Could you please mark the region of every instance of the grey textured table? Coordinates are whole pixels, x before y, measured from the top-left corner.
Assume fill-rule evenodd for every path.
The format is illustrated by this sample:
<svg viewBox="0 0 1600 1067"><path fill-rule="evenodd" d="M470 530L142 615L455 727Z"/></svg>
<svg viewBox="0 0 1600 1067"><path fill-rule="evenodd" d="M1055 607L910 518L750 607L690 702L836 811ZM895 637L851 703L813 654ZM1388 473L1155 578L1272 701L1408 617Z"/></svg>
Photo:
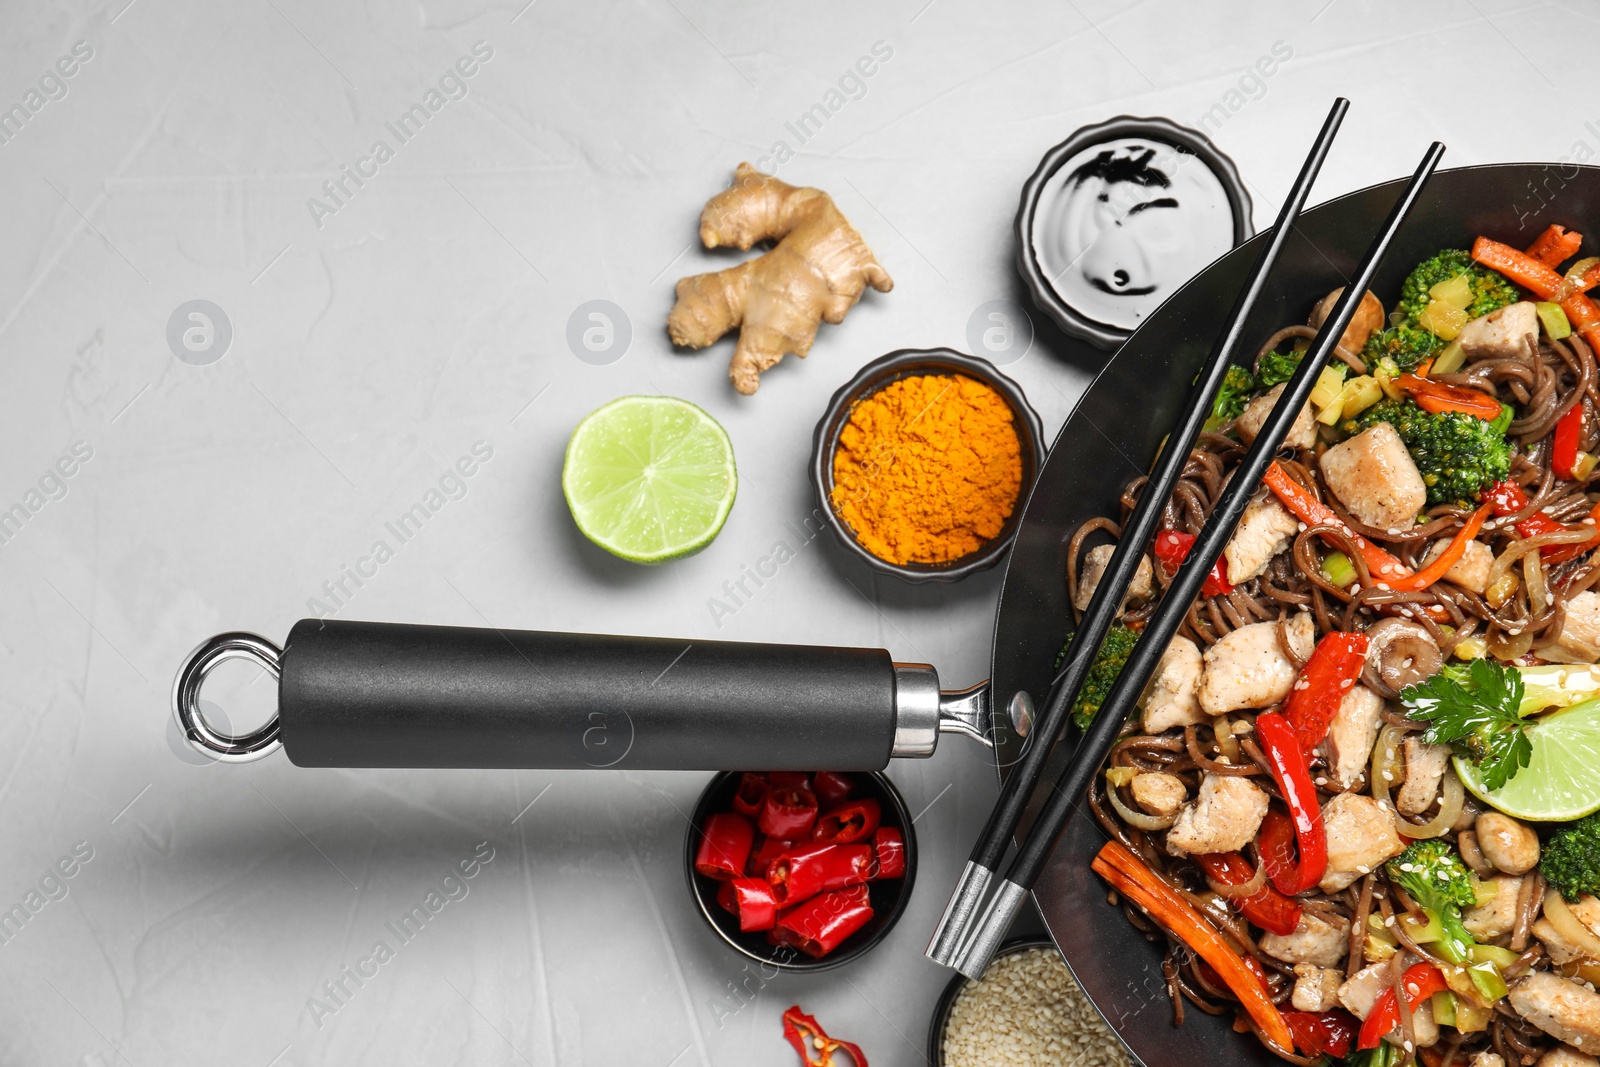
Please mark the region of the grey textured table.
<svg viewBox="0 0 1600 1067"><path fill-rule="evenodd" d="M1043 151L1077 126L1119 113L1160 114L1207 129L1242 168L1264 224L1336 91L1355 103L1314 199L1408 172L1430 137L1450 143L1447 164L1593 156L1600 132L1594 101L1560 95L1530 60L1600 24L1591 5L1421 4L1399 21L1390 6L1346 0L1250 5L908 2L741 5L679 0L315 4L300 0L11 4L0 15L0 360L0 530L0 908L24 910L0 940L0 1061L9 1064L625 1064L792 1063L777 1017L796 1001L884 1065L922 1063L927 1015L947 976L920 953L995 787L982 752L958 740L891 772L915 809L924 858L912 908L888 941L861 963L828 975L760 980L711 937L688 907L681 872L682 816L704 781L695 774L302 771L279 758L241 768L200 766L177 755L167 713L171 673L196 641L221 629L252 629L277 640L303 615L884 646L963 685L984 677L998 571L945 589L882 580L796 532L815 505L803 472L816 412L857 365L892 348L968 344L969 316L988 300L1018 298L1010 227L1019 187ZM693 244L698 208L743 158L832 191L898 283L823 332L809 361L785 360L752 399L735 396L724 378L728 350L674 354L662 329L675 277L727 262ZM732 434L742 475L738 504L717 543L691 560L647 570L609 559L576 534L559 493L559 456L577 418L618 394L660 391L703 404ZM1038 322L1032 351L1011 366L1054 434L1092 371L1094 356ZM208 694L238 726L267 714L270 686L243 667L220 672ZM580 361L566 339L595 299L617 305L613 362ZM725 613L726 586L782 539L796 552L777 577ZM444 903L414 938L390 930L433 890ZM431 517L404 540L386 526L421 501ZM211 326L181 343L192 300L212 302ZM433 90L426 121L391 132ZM477 448L472 478L441 478ZM845 77L876 51L871 78ZM470 881L442 880L476 856Z"/></svg>

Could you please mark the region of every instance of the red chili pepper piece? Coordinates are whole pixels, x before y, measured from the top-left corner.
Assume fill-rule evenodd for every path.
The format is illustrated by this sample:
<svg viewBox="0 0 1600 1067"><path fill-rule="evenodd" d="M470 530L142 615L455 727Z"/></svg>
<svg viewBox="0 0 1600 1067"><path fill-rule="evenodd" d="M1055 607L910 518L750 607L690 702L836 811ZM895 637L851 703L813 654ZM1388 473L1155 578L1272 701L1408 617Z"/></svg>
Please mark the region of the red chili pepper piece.
<svg viewBox="0 0 1600 1067"><path fill-rule="evenodd" d="M1292 726L1303 751L1309 753L1324 739L1346 693L1356 684L1362 672L1368 647L1367 635L1355 633L1331 632L1319 641L1289 696L1284 713Z"/></svg>
<svg viewBox="0 0 1600 1067"><path fill-rule="evenodd" d="M773 934L780 943L791 945L812 958L820 958L831 952L870 921L874 915L866 885L854 885L847 888L819 895L780 917Z"/></svg>
<svg viewBox="0 0 1600 1067"><path fill-rule="evenodd" d="M731 890L733 907L729 908L738 918L741 931L746 932L772 929L776 923L777 901L770 884L764 879L740 877L726 884Z"/></svg>
<svg viewBox="0 0 1600 1067"><path fill-rule="evenodd" d="M811 788L822 807L830 808L840 803L854 791L854 782L848 774L830 771L822 771L814 774Z"/></svg>
<svg viewBox="0 0 1600 1067"><path fill-rule="evenodd" d="M851 1057L854 1067L868 1067L868 1061L856 1044L831 1038L816 1021L814 1017L804 1014L796 1004L785 1011L782 1017L784 1038L796 1049L806 1067L839 1067L833 1056L835 1051L842 1048ZM818 1053L818 1058L812 1059L812 1052Z"/></svg>
<svg viewBox="0 0 1600 1067"><path fill-rule="evenodd" d="M715 899L718 905L731 914L737 914L734 892L734 880L719 882Z"/></svg>
<svg viewBox="0 0 1600 1067"><path fill-rule="evenodd" d="M1156 535L1153 545L1153 552L1168 579L1175 575L1186 559L1196 539L1196 535L1180 531L1164 530ZM1225 560L1219 559L1209 573L1202 587L1202 594L1207 597L1225 595L1233 590L1234 586L1228 580Z"/></svg>
<svg viewBox="0 0 1600 1067"><path fill-rule="evenodd" d="M1583 404L1581 400L1569 409L1557 422L1552 443L1551 468L1558 477L1570 480L1575 479L1574 468L1576 463L1583 426Z"/></svg>
<svg viewBox="0 0 1600 1067"><path fill-rule="evenodd" d="M829 843L801 842L770 863L766 878L773 887L776 899L781 907L790 907L823 891L829 875L834 869L831 853L840 847Z"/></svg>
<svg viewBox="0 0 1600 1067"><path fill-rule="evenodd" d="M1285 896L1270 884L1266 884L1257 892L1244 898L1226 898L1228 903L1256 926L1281 936L1291 935L1298 925L1303 909L1300 903ZM1256 873L1250 863L1238 852L1195 855L1194 858L1211 880L1223 885L1235 886L1247 884Z"/></svg>
<svg viewBox="0 0 1600 1067"><path fill-rule="evenodd" d="M1491 422L1500 416L1502 409L1501 401L1481 390L1451 385L1408 373L1399 376L1395 381L1396 386L1410 394L1415 403L1424 410L1433 413L1458 412Z"/></svg>
<svg viewBox="0 0 1600 1067"><path fill-rule="evenodd" d="M1289 896L1306 891L1319 883L1326 871L1328 861L1326 834L1305 751L1301 748L1294 729L1282 713L1270 712L1258 716L1255 723L1256 733L1273 775L1288 808L1299 853L1298 863L1289 869L1280 868L1275 874L1269 864L1269 876L1280 891ZM1262 840L1263 862L1267 862L1265 844Z"/></svg>
<svg viewBox="0 0 1600 1067"><path fill-rule="evenodd" d="M1398 1002L1392 987L1383 990L1378 996L1371 1011L1361 1027L1357 1047L1363 1049L1376 1047L1380 1040L1399 1024ZM1448 988L1447 982L1439 968L1429 963L1418 963L1409 968L1401 978L1401 987L1406 993L1408 1005L1415 1011L1429 997Z"/></svg>
<svg viewBox="0 0 1600 1067"><path fill-rule="evenodd" d="M695 870L706 877L725 880L743 876L753 840L754 832L748 820L739 814L726 812L711 815L701 829L701 840L696 854Z"/></svg>
<svg viewBox="0 0 1600 1067"><path fill-rule="evenodd" d="M870 836L878 827L881 816L879 801L871 798L864 798L838 806L822 814L817 820L811 834L813 840L841 844L849 844Z"/></svg>
<svg viewBox="0 0 1600 1067"><path fill-rule="evenodd" d="M904 878L906 869L904 843L901 831L892 827L880 826L875 833L874 846L877 871L874 877L878 880L888 880Z"/></svg>
<svg viewBox="0 0 1600 1067"><path fill-rule="evenodd" d="M758 839L753 846L745 868L746 875L752 877L765 878L772 862L795 847L796 842L757 834Z"/></svg>
<svg viewBox="0 0 1600 1067"><path fill-rule="evenodd" d="M1348 1012L1341 1009L1320 1012L1286 1011L1282 1014L1293 1036L1296 1049L1305 1055L1326 1055L1340 1059L1346 1057L1351 1050L1360 1026L1359 1021Z"/></svg>
<svg viewBox="0 0 1600 1067"><path fill-rule="evenodd" d="M1512 515L1527 508L1530 499L1520 487L1510 481L1501 481L1483 492L1482 498L1493 506L1494 513L1498 516ZM1512 524L1520 538L1527 538L1572 529L1539 510ZM1542 563L1553 564L1577 558L1595 547L1592 541L1547 546L1539 550ZM1600 524L1600 515L1590 514Z"/></svg>
<svg viewBox="0 0 1600 1067"><path fill-rule="evenodd" d="M735 811L753 819L758 818L764 804L769 788L768 780L762 774L746 773L742 775L731 804Z"/></svg>
<svg viewBox="0 0 1600 1067"><path fill-rule="evenodd" d="M810 773L795 771L771 771L767 776L773 788L784 789L812 790L812 777Z"/></svg>
<svg viewBox="0 0 1600 1067"><path fill-rule="evenodd" d="M781 787L774 781L764 802L758 822L759 829L767 835L784 839L801 839L809 837L818 815L817 797L809 789Z"/></svg>

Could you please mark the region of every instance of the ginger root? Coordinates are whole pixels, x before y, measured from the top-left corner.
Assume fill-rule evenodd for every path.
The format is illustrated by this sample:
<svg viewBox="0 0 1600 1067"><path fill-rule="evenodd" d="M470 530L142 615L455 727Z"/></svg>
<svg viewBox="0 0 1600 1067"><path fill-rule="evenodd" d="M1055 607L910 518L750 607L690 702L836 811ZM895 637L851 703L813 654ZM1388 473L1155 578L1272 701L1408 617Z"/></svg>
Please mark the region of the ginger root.
<svg viewBox="0 0 1600 1067"><path fill-rule="evenodd" d="M672 343L691 348L706 348L736 326L741 330L728 372L736 391L746 395L757 392L760 373L778 363L787 352L804 358L810 349L820 321L839 324L869 285L881 292L891 291L894 282L827 194L818 189L794 187L741 162L732 187L709 200L701 214L700 237L706 247L732 246L744 251L760 240L777 239L777 245L757 258L725 270L682 278L676 285L676 303L667 320Z"/></svg>

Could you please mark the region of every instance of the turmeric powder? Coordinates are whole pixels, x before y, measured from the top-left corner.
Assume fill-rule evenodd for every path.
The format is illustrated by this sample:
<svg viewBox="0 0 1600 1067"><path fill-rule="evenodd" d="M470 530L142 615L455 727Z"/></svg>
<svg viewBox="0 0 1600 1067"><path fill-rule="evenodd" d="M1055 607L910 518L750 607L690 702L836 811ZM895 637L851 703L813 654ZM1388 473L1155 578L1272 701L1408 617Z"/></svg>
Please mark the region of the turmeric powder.
<svg viewBox="0 0 1600 1067"><path fill-rule="evenodd" d="M895 564L953 562L976 551L999 533L1016 506L1022 482L1021 448L1011 407L991 386L966 376L929 374L900 379L855 403L833 456L834 486L829 497L835 510L867 551Z"/></svg>

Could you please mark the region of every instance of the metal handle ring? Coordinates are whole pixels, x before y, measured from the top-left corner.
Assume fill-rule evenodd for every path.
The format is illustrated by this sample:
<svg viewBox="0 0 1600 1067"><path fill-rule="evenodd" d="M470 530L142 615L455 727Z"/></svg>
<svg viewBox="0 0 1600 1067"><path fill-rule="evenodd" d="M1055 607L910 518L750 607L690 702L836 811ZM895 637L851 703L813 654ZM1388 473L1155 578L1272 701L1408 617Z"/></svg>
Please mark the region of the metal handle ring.
<svg viewBox="0 0 1600 1067"><path fill-rule="evenodd" d="M248 659L279 679L282 650L261 636L245 632L230 632L213 636L198 646L187 658L176 676L173 692L173 711L180 732L194 749L210 759L224 763L248 763L272 754L282 746L280 720L276 710L268 721L254 731L243 735L230 735L217 732L206 719L198 704L200 692L209 673L224 661L237 658Z"/></svg>

